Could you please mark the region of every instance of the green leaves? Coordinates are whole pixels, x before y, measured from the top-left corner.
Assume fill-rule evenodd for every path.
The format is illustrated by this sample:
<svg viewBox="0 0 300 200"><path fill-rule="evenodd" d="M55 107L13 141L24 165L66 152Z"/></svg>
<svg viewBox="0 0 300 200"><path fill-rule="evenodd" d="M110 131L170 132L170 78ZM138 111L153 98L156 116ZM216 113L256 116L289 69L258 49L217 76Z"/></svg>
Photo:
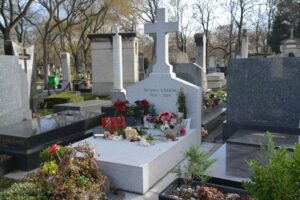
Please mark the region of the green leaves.
<svg viewBox="0 0 300 200"><path fill-rule="evenodd" d="M262 145L262 151L266 157L267 162L265 166L261 166L254 160L250 161L250 165L254 173L254 175L251 180L244 183L245 188L249 191L254 199L261 200L268 200L272 199L277 200L293 200L300 199L300 144L297 144L295 151L291 156L285 147L281 147L277 150L275 150L275 145L271 138L271 134L267 132L268 141L266 145Z"/></svg>
<svg viewBox="0 0 300 200"><path fill-rule="evenodd" d="M192 145L185 153L185 154L187 158L187 163L183 168L183 169L179 167L175 169L175 174L176 172L178 177L182 177L186 179L196 178L204 182L208 179L208 176L204 174L210 166L217 160L213 159L209 159L209 153L205 152L195 145Z"/></svg>

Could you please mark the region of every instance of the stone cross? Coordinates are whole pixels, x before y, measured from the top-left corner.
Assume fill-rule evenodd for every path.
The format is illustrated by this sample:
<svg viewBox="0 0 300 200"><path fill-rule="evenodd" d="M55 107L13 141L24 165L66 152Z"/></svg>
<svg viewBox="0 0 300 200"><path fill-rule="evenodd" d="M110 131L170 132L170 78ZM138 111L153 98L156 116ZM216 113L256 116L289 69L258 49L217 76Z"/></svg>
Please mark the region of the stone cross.
<svg viewBox="0 0 300 200"><path fill-rule="evenodd" d="M157 9L156 18L156 23L152 24L145 24L144 31L144 33L155 33L156 35L156 62L153 68L153 73L166 73L170 74L174 72L172 72L172 67L169 63L168 48L168 35L167 33L171 32L175 32L179 31L178 24L178 22L167 22L168 16L167 18L167 13L164 8L159 8L161 9Z"/></svg>

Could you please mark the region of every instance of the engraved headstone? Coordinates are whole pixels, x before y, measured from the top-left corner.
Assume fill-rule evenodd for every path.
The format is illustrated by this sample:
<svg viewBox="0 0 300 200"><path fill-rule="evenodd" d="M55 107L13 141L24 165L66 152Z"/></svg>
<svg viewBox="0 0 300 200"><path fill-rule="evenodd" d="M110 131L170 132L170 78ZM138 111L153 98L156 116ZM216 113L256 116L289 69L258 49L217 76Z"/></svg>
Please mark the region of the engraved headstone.
<svg viewBox="0 0 300 200"><path fill-rule="evenodd" d="M167 22L167 14L164 9L158 9L157 14L156 23L152 24L145 24L145 33L155 33L157 41L156 44L156 62L154 65L153 71L148 78L131 86L127 87L127 97L130 102L143 99L147 99L155 105L157 112L169 111L173 112L177 112L177 93L182 87L186 95L186 100L188 116L192 119L191 123L191 127L200 131L201 117L201 105L202 101L201 88L197 86L176 77L176 76L173 72L172 67L169 63L168 54L168 33L178 31L178 22Z"/></svg>

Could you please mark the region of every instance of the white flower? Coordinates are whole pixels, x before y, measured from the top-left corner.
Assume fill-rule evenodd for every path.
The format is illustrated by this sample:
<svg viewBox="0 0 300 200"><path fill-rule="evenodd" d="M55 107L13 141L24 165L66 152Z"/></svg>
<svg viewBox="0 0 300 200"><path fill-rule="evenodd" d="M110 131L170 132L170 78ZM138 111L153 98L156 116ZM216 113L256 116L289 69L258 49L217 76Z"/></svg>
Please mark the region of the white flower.
<svg viewBox="0 0 300 200"><path fill-rule="evenodd" d="M151 145L146 139L142 137L139 144L142 146L150 146Z"/></svg>

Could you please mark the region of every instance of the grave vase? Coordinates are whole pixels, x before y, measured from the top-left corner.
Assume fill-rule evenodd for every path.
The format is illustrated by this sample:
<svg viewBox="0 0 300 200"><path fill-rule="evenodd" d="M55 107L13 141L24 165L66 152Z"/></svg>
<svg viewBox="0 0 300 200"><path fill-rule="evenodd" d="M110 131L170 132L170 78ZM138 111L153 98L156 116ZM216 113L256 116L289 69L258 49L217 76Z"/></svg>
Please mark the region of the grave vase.
<svg viewBox="0 0 300 200"><path fill-rule="evenodd" d="M133 116L127 116L125 117L126 125L127 126L133 126L137 125L137 119Z"/></svg>

